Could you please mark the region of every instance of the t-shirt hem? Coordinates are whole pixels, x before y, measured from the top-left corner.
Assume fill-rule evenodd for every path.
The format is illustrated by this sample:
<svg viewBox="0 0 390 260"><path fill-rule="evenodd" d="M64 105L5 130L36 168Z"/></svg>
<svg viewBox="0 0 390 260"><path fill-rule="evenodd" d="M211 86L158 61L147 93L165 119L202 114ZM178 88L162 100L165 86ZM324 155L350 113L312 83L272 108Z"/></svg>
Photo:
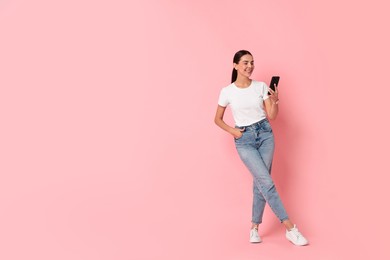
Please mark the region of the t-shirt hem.
<svg viewBox="0 0 390 260"><path fill-rule="evenodd" d="M267 119L267 117L263 117L258 120L256 120L248 124L242 125L240 125L236 123L235 124L236 127L246 127L258 122L262 120Z"/></svg>

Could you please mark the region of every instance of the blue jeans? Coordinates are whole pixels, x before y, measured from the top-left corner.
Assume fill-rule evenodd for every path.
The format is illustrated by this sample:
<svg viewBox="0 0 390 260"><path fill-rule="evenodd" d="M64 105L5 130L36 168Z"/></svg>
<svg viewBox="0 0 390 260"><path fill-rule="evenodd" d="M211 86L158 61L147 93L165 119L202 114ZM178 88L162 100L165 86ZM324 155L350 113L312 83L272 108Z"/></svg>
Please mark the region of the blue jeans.
<svg viewBox="0 0 390 260"><path fill-rule="evenodd" d="M267 202L274 213L282 223L288 216L277 191L274 183L271 177L271 172L274 150L274 138L270 124L266 118L249 126L244 126L245 130L241 138L235 139L235 145L241 159L249 170L253 177L253 195L252 218L252 222L258 224L262 223L262 219L266 202ZM235 126L239 129L244 127Z"/></svg>

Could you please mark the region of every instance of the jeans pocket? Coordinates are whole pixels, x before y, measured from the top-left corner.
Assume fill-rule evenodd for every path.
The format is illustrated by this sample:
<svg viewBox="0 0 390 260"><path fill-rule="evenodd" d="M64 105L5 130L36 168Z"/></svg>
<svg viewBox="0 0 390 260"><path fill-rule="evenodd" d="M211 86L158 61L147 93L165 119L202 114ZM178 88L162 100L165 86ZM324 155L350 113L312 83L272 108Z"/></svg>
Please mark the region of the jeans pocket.
<svg viewBox="0 0 390 260"><path fill-rule="evenodd" d="M250 137L248 132L244 130L242 133L241 137L237 138L234 138L235 143L238 144L246 143Z"/></svg>
<svg viewBox="0 0 390 260"><path fill-rule="evenodd" d="M242 139L244 135L245 131L245 127L237 127L237 126L234 128L238 129L242 129L244 130L240 133L242 133L241 137L237 138L234 137L235 142L237 140L238 140Z"/></svg>
<svg viewBox="0 0 390 260"><path fill-rule="evenodd" d="M235 142L236 142L242 139L243 138L243 134L241 137L237 138L234 137Z"/></svg>

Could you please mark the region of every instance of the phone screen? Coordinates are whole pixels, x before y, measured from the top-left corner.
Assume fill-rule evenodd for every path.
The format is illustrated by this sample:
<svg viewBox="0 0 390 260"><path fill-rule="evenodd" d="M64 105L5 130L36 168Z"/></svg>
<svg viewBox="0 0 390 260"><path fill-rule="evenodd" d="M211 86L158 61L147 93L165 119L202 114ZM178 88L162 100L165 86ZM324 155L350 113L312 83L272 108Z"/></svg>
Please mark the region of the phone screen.
<svg viewBox="0 0 390 260"><path fill-rule="evenodd" d="M278 86L278 81L279 83L280 76L273 76L270 83L269 87L274 91L275 91L275 85ZM269 93L268 91L268 95L271 95L270 91Z"/></svg>

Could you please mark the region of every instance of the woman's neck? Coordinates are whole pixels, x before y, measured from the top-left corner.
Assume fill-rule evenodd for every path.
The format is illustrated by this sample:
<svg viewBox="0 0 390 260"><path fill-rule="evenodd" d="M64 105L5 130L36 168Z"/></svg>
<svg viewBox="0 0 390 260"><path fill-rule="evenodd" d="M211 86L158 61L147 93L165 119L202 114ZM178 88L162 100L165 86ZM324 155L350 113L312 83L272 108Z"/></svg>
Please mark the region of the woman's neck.
<svg viewBox="0 0 390 260"><path fill-rule="evenodd" d="M236 81L234 82L236 86L240 88L244 88L249 87L252 81L250 78L246 77L237 77Z"/></svg>

